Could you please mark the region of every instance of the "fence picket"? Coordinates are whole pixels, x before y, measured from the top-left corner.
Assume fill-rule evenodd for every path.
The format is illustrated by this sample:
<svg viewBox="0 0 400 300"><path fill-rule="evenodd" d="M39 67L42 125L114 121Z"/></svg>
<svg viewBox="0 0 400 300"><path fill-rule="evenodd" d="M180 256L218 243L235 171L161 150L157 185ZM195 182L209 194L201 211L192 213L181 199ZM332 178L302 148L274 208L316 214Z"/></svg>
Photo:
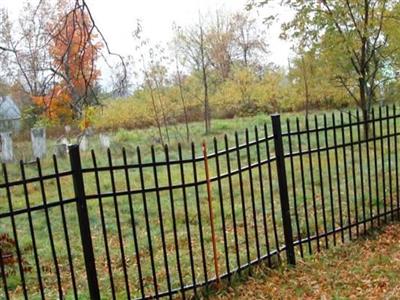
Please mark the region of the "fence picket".
<svg viewBox="0 0 400 300"><path fill-rule="evenodd" d="M315 115L314 121L316 133L316 140L317 154L318 170L319 178L320 192L320 196L322 208L323 222L324 233L325 239L325 247L328 248L329 246L327 222L325 203L325 198L323 180L322 169L321 156L321 152L320 147L321 149L320 140L320 130L319 128L317 116Z"/></svg>
<svg viewBox="0 0 400 300"><path fill-rule="evenodd" d="M131 298L130 294L130 290L128 274L126 262L125 251L124 241L123 241L121 225L119 208L118 199L116 195L116 188L115 177L113 169L113 163L110 149L108 149L107 152L108 164L110 168L109 175L110 173L111 186L113 195L113 200L114 210L117 228L119 245L120 255L120 259L122 266L125 286L127 299L130 300Z"/></svg>
<svg viewBox="0 0 400 300"><path fill-rule="evenodd" d="M235 132L236 159L238 171L239 181L239 186L241 203L242 215L245 239L246 253L247 263L249 266L251 261L250 254L249 238L248 229L247 219L246 208L246 203L244 190L243 177L241 169L242 169L241 157L239 143L239 137L237 132Z"/></svg>
<svg viewBox="0 0 400 300"><path fill-rule="evenodd" d="M180 286L181 294L183 299L186 299L185 290L184 288L185 286L183 279L182 269L181 265L180 250L178 237L176 217L175 204L174 195L172 187L173 183L172 180L172 176L170 160L169 148L166 144L164 147L164 151L166 164L168 181L169 191L169 200L170 200L173 228L174 243L175 249L176 260L178 275Z"/></svg>
<svg viewBox="0 0 400 300"><path fill-rule="evenodd" d="M295 219L297 233L297 237L298 241L302 240L302 236L300 230L300 225L298 208L296 190L296 186L295 171L293 155L293 150L291 134L290 123L289 119L287 119L288 144L289 149L291 177L292 193L294 207ZM304 252L302 243L300 242L299 245L300 250L300 254L303 259L304 256Z"/></svg>
<svg viewBox="0 0 400 300"><path fill-rule="evenodd" d="M329 146L327 124L327 117L325 113L324 116L324 134L326 153L327 167L328 173L329 195L331 214L331 227L333 231L333 243L335 247L337 242L336 239L336 234L335 227L336 229L335 216L334 202L333 189L333 183L331 165L331 160Z"/></svg>
<svg viewBox="0 0 400 300"><path fill-rule="evenodd" d="M140 180L140 188L142 192L142 201L144 209L144 215L146 228L148 247L150 254L150 260L152 276L152 280L154 289L155 297L159 297L159 289L158 284L157 273L155 264L154 251L150 223L148 209L148 203L145 191L145 184L144 173L142 163L141 151L139 147L137 147L136 150L138 162L140 166L139 168Z"/></svg>
<svg viewBox="0 0 400 300"><path fill-rule="evenodd" d="M71 278L74 297L76 299L78 299L78 292L76 282L74 267L73 263L71 247L70 242L70 235L68 229L66 218L65 207L64 203L63 202L60 206L62 222L64 234L65 241L66 245L68 262L69 266L69 270ZM59 175L58 164L57 159L55 155L53 155L53 160L54 172L56 176L56 178L57 194L61 202L63 199L63 195L61 187L61 183ZM20 166L23 166L22 162Z"/></svg>
<svg viewBox="0 0 400 300"><path fill-rule="evenodd" d="M225 265L228 275L229 282L231 280L230 271L229 257L228 244L226 229L225 214L225 210L223 198L223 192L221 178L221 172L220 167L219 154L216 154L215 159L216 174L217 178L218 186L218 192L220 209L222 225L222 229L224 245L224 249ZM214 147L214 153L218 153L218 145L217 140L215 137L213 141Z"/></svg>
<svg viewBox="0 0 400 300"><path fill-rule="evenodd" d="M20 245L18 236L18 232L15 217L13 213L14 210L11 190L10 186L8 184L9 181L7 168L5 163L2 164L2 165L4 180L6 187L6 194L8 205L9 210L11 214L11 220L13 239L15 242L15 246L17 257L18 269L24 295L25 299L27 299L28 295L27 287L26 286L25 275L22 257Z"/></svg>
<svg viewBox="0 0 400 300"><path fill-rule="evenodd" d="M40 264L36 241L36 236L33 223L32 213L30 209L30 200L29 193L26 181L25 167L22 161L20 161L20 168L21 176L23 183L24 196L25 200L25 204L28 210L27 214L29 226L30 233L30 237L32 244L33 252L34 256L35 266L41 298L45 297L44 293L44 289L41 272L41 268Z"/></svg>
<svg viewBox="0 0 400 300"><path fill-rule="evenodd" d="M104 245L104 251L105 249L107 267L108 275L110 283L111 293L112 299L115 299L115 290L116 292L114 281L114 277L112 268L112 264L110 252L110 248L108 244L108 238L107 227L105 219L105 215L103 203L103 199L101 195L102 193L101 188L100 179L95 152L93 150L91 151L92 161L95 171L94 171L96 190L97 194L99 195L98 200L100 214L100 218Z"/></svg>
<svg viewBox="0 0 400 300"><path fill-rule="evenodd" d="M0 269L3 286L5 298L7 300L11 299L10 298L8 289L7 276L7 275L5 271L5 263L3 259L3 252L1 248L0 249Z"/></svg>
<svg viewBox="0 0 400 300"><path fill-rule="evenodd" d="M198 177L197 172L196 157L195 146L193 142L191 144L192 163L193 177L193 181L195 185L195 195L197 218L199 231L200 245L201 249L202 265L204 278L204 282L208 282L207 265L205 249L204 242L204 237L202 221L202 216L200 199L199 190Z"/></svg>
<svg viewBox="0 0 400 300"><path fill-rule="evenodd" d="M391 150L390 152L391 146L390 127L389 111L389 107L387 105L386 107L386 133L388 137L387 140L387 146L389 150L388 153L388 161L389 181L389 188L390 200L391 220L393 223L394 219L394 215L393 196L392 177L392 173L391 156Z"/></svg>
<svg viewBox="0 0 400 300"><path fill-rule="evenodd" d="M129 210L131 221L132 232L134 244L135 256L138 272L138 278L140 290L142 298L145 298L145 294L143 282L143 276L139 248L139 244L137 236L136 223L136 219L134 211L132 195L131 194L131 186L130 182L129 169L126 167L124 169L125 181L128 192ZM127 160L127 156L125 148L122 149L123 163L125 167L128 163Z"/></svg>
<svg viewBox="0 0 400 300"><path fill-rule="evenodd" d="M263 173L261 164L261 160L260 143L258 143L259 139L258 127L256 125L255 127L255 139L257 142L256 146L257 156L257 164L259 176L259 181L261 198L262 212L263 226L264 232L263 232L265 239L267 254L268 254L267 258L269 267L272 267L272 263L270 253L271 253L269 237L268 236L268 229L266 211L265 194L264 190Z"/></svg>
<svg viewBox="0 0 400 300"><path fill-rule="evenodd" d="M314 178L314 168L311 144L311 137L309 121L308 117L306 115L305 120L307 135L307 148L308 154L309 170L311 185L311 195L313 212L314 222L315 231L317 244L317 251L319 252L321 248L320 245L320 236L319 232L318 215L318 211L316 201L315 183Z"/></svg>
<svg viewBox="0 0 400 300"><path fill-rule="evenodd" d="M395 172L396 192L396 198L397 220L400 220L400 198L399 191L400 193L399 184L399 178L398 163L398 159L397 130L397 119L398 118L394 117L394 141L395 146L394 150L395 154ZM396 115L396 107L394 104L392 109L393 115L394 116Z"/></svg>
<svg viewBox="0 0 400 300"><path fill-rule="evenodd" d="M272 175L272 168L271 164L272 160L269 142L268 137L268 131L267 126L268 125L264 124L265 141L266 147L266 151L267 161L269 161L268 166L267 164L268 172L269 192L270 199L271 211L273 227L273 232L275 241L275 245L278 252L279 254L279 249L280 245L279 240L277 227L276 214L274 196L273 184ZM275 158L276 160L276 155Z"/></svg>
<svg viewBox="0 0 400 300"><path fill-rule="evenodd" d="M387 208L386 193L385 162L384 144L383 137L384 133L383 131L382 108L383 107L379 106L379 129L380 139L381 162L381 166L382 172L381 176L382 180L383 204L384 216L384 222L387 223Z"/></svg>
<svg viewBox="0 0 400 300"><path fill-rule="evenodd" d="M332 115L333 130L334 140L334 146L336 177L337 194L339 211L339 221L340 227L342 230L340 231L341 235L341 240L343 244L345 241L344 232L343 228L344 228L342 200L341 194L340 175L339 156L336 125L336 120L335 115L333 112Z"/></svg>
<svg viewBox="0 0 400 300"><path fill-rule="evenodd" d="M355 215L356 231L356 235L358 239L360 233L359 230L358 205L357 201L358 203L357 189L355 171L355 158L354 151L353 128L352 117L349 111L349 120L350 140L350 148L351 156L350 154L351 162L351 167L353 182L353 187L354 207Z"/></svg>
<svg viewBox="0 0 400 300"><path fill-rule="evenodd" d="M343 111L340 112L341 130L342 143L343 167L344 172L345 188L345 193L346 201L347 215L348 229L349 239L352 240L352 229L351 210L350 198L349 185L348 170L347 155L346 151L347 147L345 133L345 128L343 125L345 124Z"/></svg>
<svg viewBox="0 0 400 300"><path fill-rule="evenodd" d="M307 240L309 253L310 255L312 254L312 250L311 237L309 221L308 212L307 196L306 191L305 178L304 165L301 139L300 128L300 122L298 118L296 118L296 126L297 134L298 138L297 139L300 156L299 161L300 159L300 170L301 176L302 192L304 211L306 227Z"/></svg>
<svg viewBox="0 0 400 300"><path fill-rule="evenodd" d="M189 214L188 205L185 176L184 171L184 166L182 152L181 144L178 144L179 167L180 171L180 176L182 187L182 196L183 200L185 225L186 229L187 243L189 256L191 275L192 284L195 295L197 295L196 287L197 287L193 253L192 244L192 236L190 226L190 221ZM213 216L210 215L211 219L211 223L213 227ZM217 276L218 274L218 270L216 270Z"/></svg>
<svg viewBox="0 0 400 300"><path fill-rule="evenodd" d="M227 135L224 135L224 140L225 152L227 164L227 170L228 178L230 202L232 218L233 226L234 240L235 244L236 264L238 269L241 270L240 268L241 264L240 259L240 255L238 237L238 233L236 217L236 209L234 196L233 189L233 185L231 171L231 162L230 158L229 149L228 139Z"/></svg>
<svg viewBox="0 0 400 300"><path fill-rule="evenodd" d="M373 127L373 138L374 136L373 143L374 163L375 186L376 197L377 217L377 224L379 227L381 223L380 216L381 216L380 212L380 208L379 195L380 195L379 190L379 185L378 166L377 145L376 140L377 142L376 136L377 132L376 131L376 127L375 122L377 121L375 117L375 111L373 107L372 109L372 115L373 123L372 121Z"/></svg>
<svg viewBox="0 0 400 300"><path fill-rule="evenodd" d="M44 208L46 223L47 231L49 239L52 258L55 271L56 275L58 292L59 298L62 299L63 297L63 293L61 283L60 272L55 246L53 235L53 230L51 225L51 221L48 207L47 206L47 197L45 189L42 171L41 163L39 158L37 158L36 161L40 186L40 191L43 204Z"/></svg>
<svg viewBox="0 0 400 300"><path fill-rule="evenodd" d="M156 191L158 217L160 224L160 229L162 244L162 248L164 261L164 265L167 279L167 285L168 293L171 293L172 287L171 288L170 273L166 246L165 235L164 224L164 220L161 203L159 187L159 182L158 177L157 166L155 165L156 161L156 157L154 148L152 145L151 150L151 155L153 164L153 174Z"/></svg>
<svg viewBox="0 0 400 300"><path fill-rule="evenodd" d="M360 114L358 109L356 112L357 131L359 159L359 167L360 177L361 193L362 213L363 227L364 233L367 231L366 214L365 189L364 186L364 169L363 158L362 139L360 121ZM352 179L356 182L356 177Z"/></svg>

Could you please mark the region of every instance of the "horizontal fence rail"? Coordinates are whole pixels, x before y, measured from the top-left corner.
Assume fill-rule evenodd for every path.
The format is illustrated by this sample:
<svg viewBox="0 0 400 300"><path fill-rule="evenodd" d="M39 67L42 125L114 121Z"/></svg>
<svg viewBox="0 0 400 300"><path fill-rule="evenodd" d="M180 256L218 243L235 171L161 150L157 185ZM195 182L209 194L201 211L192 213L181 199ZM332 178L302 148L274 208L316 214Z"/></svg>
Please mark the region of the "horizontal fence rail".
<svg viewBox="0 0 400 300"><path fill-rule="evenodd" d="M145 149L123 149L121 153L80 153L77 146L70 147L70 160L53 157L52 161L37 160L35 164L3 165L0 183L0 298L38 298L147 299L180 294L182 298L189 298L217 285L224 279L229 283L235 276L252 271L250 266L262 263L270 267L278 265L283 257L290 264L295 264L297 257L304 257L326 248L356 238L371 228L400 218L398 157L399 111L394 107L381 107L372 111L366 121L357 111L281 121L279 114L263 125L229 137L216 138L201 150L194 143L171 150L168 146Z"/></svg>

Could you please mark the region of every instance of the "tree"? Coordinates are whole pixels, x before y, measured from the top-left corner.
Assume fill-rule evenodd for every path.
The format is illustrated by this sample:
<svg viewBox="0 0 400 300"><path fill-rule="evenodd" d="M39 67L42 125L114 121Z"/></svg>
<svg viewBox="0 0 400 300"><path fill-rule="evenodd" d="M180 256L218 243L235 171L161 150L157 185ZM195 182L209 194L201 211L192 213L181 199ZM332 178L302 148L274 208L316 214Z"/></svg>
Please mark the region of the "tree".
<svg viewBox="0 0 400 300"><path fill-rule="evenodd" d="M202 16L200 14L198 23L183 30L176 31L177 36L176 37L179 50L183 56L187 58L187 62L190 64L192 69L200 75L203 88L204 121L206 134L210 133L211 125L211 110L209 100L209 80L211 63L210 58L209 47L207 47L206 34L205 28L203 22Z"/></svg>
<svg viewBox="0 0 400 300"><path fill-rule="evenodd" d="M302 56L301 59L301 63L302 77L304 85L305 103L306 113L306 117L308 117L309 107L310 100L308 79L309 75L309 70L308 72L304 56Z"/></svg>
<svg viewBox="0 0 400 300"><path fill-rule="evenodd" d="M204 90L204 111L205 129L207 135L210 132L211 128L211 116L209 100L208 84L207 63L205 45L205 39L203 27L201 20L199 22L199 44L198 44L200 52L201 69L202 79Z"/></svg>
<svg viewBox="0 0 400 300"><path fill-rule="evenodd" d="M328 68L330 58L328 58L315 50L314 48L307 51L303 51L299 50L296 57L291 60L291 68L289 69L288 76L291 88L294 92L293 96L297 102L296 109L304 109L307 115L310 109L318 109L330 107L335 107L335 108L347 106L351 103L347 93L337 81L334 75L334 66Z"/></svg>
<svg viewBox="0 0 400 300"><path fill-rule="evenodd" d="M255 113L254 109L256 109L252 97L252 91L255 81L256 81L254 73L248 66L243 68L238 68L234 70L232 77L232 83L236 86L240 93L240 105L246 112L250 113Z"/></svg>
<svg viewBox="0 0 400 300"><path fill-rule="evenodd" d="M68 124L74 118L74 114L71 108L71 96L67 90L60 85L56 85L48 95L42 96L36 96L32 97L33 101L41 110L42 115L49 121L53 123Z"/></svg>
<svg viewBox="0 0 400 300"><path fill-rule="evenodd" d="M145 64L145 59L143 54L141 58L143 62L143 66L144 84L143 82L144 87L143 88L148 90L149 91L151 100L154 117L155 122L157 126L159 135L160 143L164 144L163 134L162 133L161 126L161 122L159 117L158 106L156 101L154 88L154 84L150 77L149 72Z"/></svg>
<svg viewBox="0 0 400 300"><path fill-rule="evenodd" d="M221 81L225 81L229 76L231 72L231 68L233 64L234 46L234 29L232 20L230 15L225 14L222 12L217 10L215 14L215 20L214 18L210 20L207 30L204 34L206 41L206 46L208 49L209 60L211 65L217 72Z"/></svg>
<svg viewBox="0 0 400 300"><path fill-rule="evenodd" d="M120 61L112 66L112 75L111 73L112 86L111 95L114 97L127 97L131 93L133 86L131 79L134 72L132 68L133 64L133 59L129 56L124 58L125 64Z"/></svg>
<svg viewBox="0 0 400 300"><path fill-rule="evenodd" d="M166 83L167 68L162 64L162 61L157 62L152 59L152 65L150 70L148 74L149 78L153 83L155 87L155 91L157 94L158 99L165 130L168 143L170 142L170 138L168 126L169 126L169 118L167 114L166 108L165 101L164 91Z"/></svg>
<svg viewBox="0 0 400 300"><path fill-rule="evenodd" d="M0 11L0 63L4 66L8 66L0 71L0 78L10 78L8 84L15 87L20 87L28 97L30 106L34 102L43 109L44 114L55 118L62 113L55 113L59 107L68 107L72 112L73 117L81 117L85 106L98 103L96 94L98 89L97 79L100 73L95 66L95 62L104 46L108 55L118 56L124 69L125 65L121 56L111 51L102 33L97 26L89 8L85 0L39 0L36 6L27 1L22 13L17 23L13 23L5 9ZM101 57L106 57L104 52ZM3 72L7 72L6 77Z"/></svg>
<svg viewBox="0 0 400 300"><path fill-rule="evenodd" d="M88 14L77 6L68 13L57 18L56 23L52 24L54 27L50 49L50 53L53 60L52 71L62 79L56 85L48 96L52 100L43 102L47 104L52 104L67 98L74 114L79 117L81 116L85 105L95 103L96 99L95 89L96 81L101 72L96 68L96 60L102 45L97 39L97 37L93 32L93 24Z"/></svg>
<svg viewBox="0 0 400 300"><path fill-rule="evenodd" d="M50 71L51 59L49 53L49 48L50 40L48 32L48 25L54 17L54 13L48 0L42 0L38 6L33 5L29 2L26 2L17 21L13 23L10 18L8 12L5 8L0 9L0 49L3 78L7 78L8 85L18 85L26 94L34 96L44 96L52 85L53 75Z"/></svg>
<svg viewBox="0 0 400 300"><path fill-rule="evenodd" d="M234 34L233 39L235 47L235 55L242 63L246 67L257 64L261 61L264 55L268 53L268 46L266 40L265 32L260 30L260 28L257 24L256 19L250 17L249 14L238 12L231 17L231 22Z"/></svg>
<svg viewBox="0 0 400 300"><path fill-rule="evenodd" d="M153 112L154 120L158 130L160 144L164 144L164 137L162 131L162 125L163 125L168 142L170 138L168 126L169 125L164 96L163 91L166 79L167 69L165 66L165 61L167 58L162 47L158 44L152 45L149 40L144 38L142 35L142 29L140 23L138 23L138 29L134 32L133 36L137 44L135 49L140 55L141 67L139 71L143 77L143 81L142 90L146 92L146 94L150 96L151 102L151 108Z"/></svg>
<svg viewBox="0 0 400 300"><path fill-rule="evenodd" d="M174 42L172 46L174 54L174 58L176 71L175 80L175 85L177 85L179 89L179 96L184 114L185 125L186 129L186 139L188 143L190 140L189 120L188 115L186 100L184 93L184 80L182 74L180 63L181 60L179 56L178 47L176 43L178 41L174 40ZM175 24L172 28L176 31L181 30Z"/></svg>
<svg viewBox="0 0 400 300"><path fill-rule="evenodd" d="M362 111L363 118L366 123L369 119L371 108L382 85L391 78L387 70L393 68L393 62L395 58L395 52L390 46L389 41L394 39L390 35L387 24L399 20L395 12L399 5L397 0L366 0L362 1L356 0L285 0L280 3L295 11L295 16L293 20L283 24L283 36L291 38L297 42L300 48L308 48L315 47L330 57L330 61L337 66L334 71L334 76ZM266 0L264 1L251 1L253 5L257 4L263 6L271 4L275 0ZM366 136L368 133L368 126L364 126Z"/></svg>

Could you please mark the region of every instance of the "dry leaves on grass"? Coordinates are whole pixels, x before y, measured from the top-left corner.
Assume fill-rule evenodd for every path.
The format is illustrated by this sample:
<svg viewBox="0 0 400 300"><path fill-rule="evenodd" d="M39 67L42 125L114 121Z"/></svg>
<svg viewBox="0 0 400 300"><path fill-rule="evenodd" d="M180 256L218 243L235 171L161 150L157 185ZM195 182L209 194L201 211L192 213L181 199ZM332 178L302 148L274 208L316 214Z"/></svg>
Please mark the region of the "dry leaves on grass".
<svg viewBox="0 0 400 300"><path fill-rule="evenodd" d="M400 225L389 225L380 233L375 233L361 240L343 245L339 245L335 248L316 255L303 261L299 261L296 268L286 268L278 270L270 270L263 274L250 279L227 293L216 295L214 299L330 299L334 298L359 299L400 299Z"/></svg>

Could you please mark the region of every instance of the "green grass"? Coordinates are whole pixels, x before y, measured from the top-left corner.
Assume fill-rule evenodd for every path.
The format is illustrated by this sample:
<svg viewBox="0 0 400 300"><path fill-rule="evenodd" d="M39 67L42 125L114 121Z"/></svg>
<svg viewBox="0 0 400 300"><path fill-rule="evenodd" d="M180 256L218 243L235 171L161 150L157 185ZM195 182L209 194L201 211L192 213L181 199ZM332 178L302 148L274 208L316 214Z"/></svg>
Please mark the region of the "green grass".
<svg viewBox="0 0 400 300"><path fill-rule="evenodd" d="M153 293L153 285L150 252L144 210L147 205L152 247L159 291L166 291L167 287L164 254L167 258L172 288L179 287L174 230L176 225L183 284L191 284L191 263L189 258L192 253L197 282L204 280L201 250L200 228L203 235L208 279L215 277L206 187L203 183L198 189L198 199L200 208L202 227L200 227L195 187L191 186L185 189L163 190L159 193L160 205L155 192L147 192L145 200L141 193L134 192L131 196L105 197L88 201L90 222L95 253L99 282L104 299L110 298L110 287L103 231L103 224L106 230L115 287L119 298L126 298L121 258L115 203L117 203L130 287L132 296L140 296L136 259L136 251L133 239L131 212L129 204L132 200L135 228L138 239L138 249L146 294ZM367 218L371 213L383 212L384 202L390 209L390 203L397 200L394 165L396 156L394 151L397 138L390 137L390 152L388 139L377 140L375 149L373 143L362 144L361 165L358 145L338 149L339 174L336 173L335 150L302 156L303 161L297 156L286 160L291 211L293 217L297 208L298 222L292 221L295 238L299 232L302 239L307 235L306 216L309 222L310 235L341 226L338 210L339 204L343 207L342 223L355 222L356 211L360 220L363 216L362 204L365 200ZM245 224L250 246L250 260L257 258L256 244L258 239L260 254L267 254L267 236L270 251L284 245L275 162L242 172L242 179L237 174L231 176L233 191L232 196L235 208L232 214L229 178L213 181L212 188L220 269L222 273L228 271L224 254L224 231L229 252L229 266L231 270L236 267L236 255L233 216L236 220L240 263L246 263ZM195 147L195 156L201 156L201 144L204 139L207 143L209 153L214 152L213 135L217 140L217 150L222 150L224 145L223 136L227 134L230 148L235 144L234 132L238 131L239 144L246 142L244 128L249 128L249 140L256 138L253 128L257 126L260 138L264 138L263 124L267 123L268 135L272 134L270 116L260 115L254 117L229 120L214 120L212 134L203 136L203 123L191 123L191 132ZM121 148L125 146L129 163L137 163L136 145L141 145L142 162L152 162L150 145L155 143L156 129L128 131L122 129L113 134L112 165L123 165ZM46 288L45 293L50 298L57 297L56 281L45 211L33 211L32 217L42 274ZM64 206L76 277L80 297L88 297L75 204L71 203ZM48 210L64 292L69 298L72 293L62 216L60 206ZM31 271L26 273L29 291L34 298L39 296L29 223L25 213L15 217L20 247ZM220 174L227 174L227 160L235 171L238 167L238 156L242 167L257 163L257 150L255 146L219 157ZM30 206L42 204L42 193L46 194L47 202L58 201L57 184L54 180L45 180L43 192L39 183L27 183ZM88 195L113 192L110 171L99 172L99 186L93 173L85 174L85 188ZM170 153L171 161L178 158L178 142L182 143L183 159L191 158L190 144L183 141L184 126L170 127L171 136ZM23 186L11 187L12 202L14 210L26 208ZM21 296L21 286L18 272L9 275L8 286L16 299ZM63 199L69 199L74 197L71 177L67 176L60 179ZM101 150L94 136L90 142L95 150L98 166L108 166L106 150ZM138 167L128 171L131 189L138 192L142 189ZM116 191L126 191L126 177L123 169L113 172ZM144 188L153 188L155 184L154 169L146 166L143 170ZM169 186L167 168L162 165L156 168L159 187ZM173 164L170 169L173 186L182 182L180 164ZM188 163L183 166L185 183L194 183L193 165ZM5 188L0 190L0 214L9 210ZM10 181L16 180L22 177L17 164L8 166ZM0 223L1 232L12 234L10 218L1 218ZM200 161L195 164L198 181L205 181L204 162ZM52 174L54 170L51 158L42 160L43 174ZM163 252L159 214L159 208L162 212L166 246L167 252ZM166 160L161 145L155 145L155 160L161 162ZM93 167L93 162L90 153L81 153L84 167ZM37 165L26 165L27 178L38 175ZM387 134L387 127L392 134L395 130L394 121L382 125L382 135ZM211 177L217 177L216 159L209 159ZM292 131L295 126L295 114L282 116L283 131L286 131L285 117L290 117ZM259 147L261 162L267 158L266 145L264 141ZM60 170L69 170L69 160L65 158L58 161ZM317 146L317 135L311 132L309 141L311 149ZM301 134L300 139L303 151L308 147L307 134ZM331 166L332 202L329 193L328 160ZM291 141L293 153L300 150L296 135ZM334 135L331 129L326 137L329 145L334 143ZM336 138L338 145L343 142L342 132L336 129ZM345 143L351 139L349 127L344 130ZM358 140L358 127L352 126L353 139ZM320 145L325 145L325 136L322 132L318 136ZM371 173L366 166L367 152L370 156ZM286 153L289 148L289 142L286 136L283 141ZM187 222L190 230L192 244L188 243ZM277 242L273 234L274 224L278 231ZM381 128L379 123L374 134L379 137ZM273 140L267 142L273 156ZM27 145L22 143L19 148L26 153ZM100 205L103 205L104 225L100 213ZM299 126L304 131L305 125L302 117ZM173 218L171 194L173 198L175 213ZM186 197L188 215L185 219L185 201ZM302 250L307 256L308 250L305 243ZM325 219L322 213L323 203L326 208ZM301 162L304 167L303 177L300 171ZM222 226L222 214L225 220L225 230ZM373 184L369 190L368 176ZM317 212L316 220L313 211L314 204ZM356 235L356 228L352 228L352 235ZM398 120L396 130L400 133L399 124ZM313 118L309 127L314 128ZM331 219L333 212L335 219L333 224ZM344 233L347 240L350 231ZM363 190L365 195L364 199L360 196ZM262 198L266 204L263 211ZM305 204L309 211L305 215ZM290 176L293 168L295 177ZM340 237L337 233L336 238L339 243ZM269 170L272 178L270 186ZM346 186L345 171L348 177ZM322 247L326 240L321 240Z"/></svg>

